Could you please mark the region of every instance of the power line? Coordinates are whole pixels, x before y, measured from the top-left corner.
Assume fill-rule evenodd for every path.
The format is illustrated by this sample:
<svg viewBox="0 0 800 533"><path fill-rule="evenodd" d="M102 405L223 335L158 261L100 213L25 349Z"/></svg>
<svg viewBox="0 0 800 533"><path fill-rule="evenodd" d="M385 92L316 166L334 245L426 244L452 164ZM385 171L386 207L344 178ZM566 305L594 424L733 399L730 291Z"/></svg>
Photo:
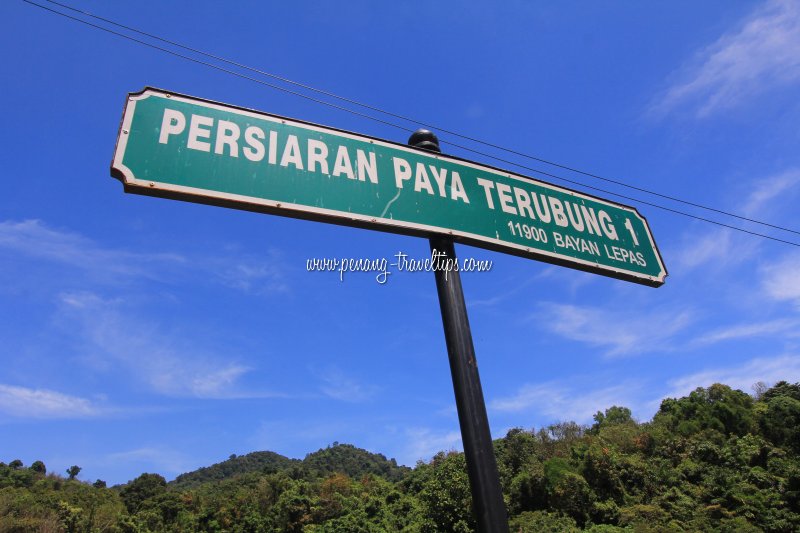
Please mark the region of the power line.
<svg viewBox="0 0 800 533"><path fill-rule="evenodd" d="M274 89L343 111L409 132L414 131L412 130L378 118L328 102L273 84L204 61L181 54L172 50L167 49L89 22L52 9L29 0L21 0L24 2L52 13L83 24L88 26L134 42L177 57L215 69L219 71L239 77Z"/></svg>
<svg viewBox="0 0 800 533"><path fill-rule="evenodd" d="M494 159L521 167L536 173L541 174L556 179L607 194L613 195L628 200L643 204L669 212L738 231L760 237L791 245L800 247L800 243L786 240L763 234L702 217L682 211L626 195L559 176L540 170L536 169L517 163L494 157ZM476 154L491 157L485 153L458 145L447 141L441 141L454 146L464 149Z"/></svg>
<svg viewBox="0 0 800 533"><path fill-rule="evenodd" d="M296 81L216 55L164 38L53 0L43 0L49 3L159 41L205 57L289 84L332 98L395 118L403 120L496 149L518 156L543 163L589 177L683 204L764 226L800 235L800 231L762 221L720 209L708 206L599 175L512 149L456 132L452 130L428 123L403 115L384 110L380 108ZM485 153L473 152L506 163L517 164ZM447 143L460 148L465 148L453 143ZM534 170L522 165L517 165L523 168ZM570 183L582 184L572 180Z"/></svg>
<svg viewBox="0 0 800 533"><path fill-rule="evenodd" d="M296 96L411 133L412 129L342 106L295 91L204 61L171 50L69 15L29 0L22 1L65 18L168 54L244 79ZM782 243L800 247L800 244L702 217L689 213L590 185L505 159L449 141L441 141L457 148L531 171L555 179L646 205L679 215ZM51 0L44 0L50 3L92 17L181 48L237 66L238 64L161 38L90 14ZM240 67L269 76L324 94L389 115L409 121L414 120L387 112L319 90L245 66ZM678 199L675 200L680 202L789 232L800 234L798 231L746 218ZM516 152L452 132L448 133L512 153ZM673 199L638 187L618 183L624 186L666 198ZM518 154L529 158L552 164L534 157ZM603 179L584 172L575 170L576 172ZM562 168L573 170L565 166L554 164ZM427 127L437 127L418 122Z"/></svg>

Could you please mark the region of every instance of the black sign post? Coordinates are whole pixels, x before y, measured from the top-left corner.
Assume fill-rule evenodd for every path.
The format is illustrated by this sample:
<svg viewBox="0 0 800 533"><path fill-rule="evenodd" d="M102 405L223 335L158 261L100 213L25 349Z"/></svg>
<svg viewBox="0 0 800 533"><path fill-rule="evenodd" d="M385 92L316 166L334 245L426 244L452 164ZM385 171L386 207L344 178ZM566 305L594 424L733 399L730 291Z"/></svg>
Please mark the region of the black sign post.
<svg viewBox="0 0 800 533"><path fill-rule="evenodd" d="M112 175L122 181L127 192L420 236L429 237L434 261L449 266L457 263L453 239L473 245L652 286L661 286L668 275L646 220L634 208L466 160L441 155L437 137L428 130L417 130L405 146L363 135L152 88L128 95L111 169ZM459 273L440 266L434 270L474 508L480 533L508 533L508 524ZM407 196L386 213L413 175L412 165L425 177L425 165L434 172L440 191L437 197L427 177L426 195ZM335 158L333 176L345 176L351 179L324 179ZM214 152L209 141L213 127L217 129ZM369 194L352 187L374 187ZM394 179L377 180L380 175L394 175ZM499 215L499 211L515 215L514 219ZM468 189L477 203L469 204ZM245 144L237 141L244 130ZM283 153L278 165L278 146Z"/></svg>
<svg viewBox="0 0 800 533"><path fill-rule="evenodd" d="M478 529L479 533L508 533L508 521L499 480L498 472L478 370L459 272L436 268L435 277L456 401L457 409ZM443 264L454 264L457 260L452 239L440 236L430 238L430 246L433 253L441 254L438 261ZM426 130L419 130L410 136L408 144L420 148L440 152L437 136Z"/></svg>

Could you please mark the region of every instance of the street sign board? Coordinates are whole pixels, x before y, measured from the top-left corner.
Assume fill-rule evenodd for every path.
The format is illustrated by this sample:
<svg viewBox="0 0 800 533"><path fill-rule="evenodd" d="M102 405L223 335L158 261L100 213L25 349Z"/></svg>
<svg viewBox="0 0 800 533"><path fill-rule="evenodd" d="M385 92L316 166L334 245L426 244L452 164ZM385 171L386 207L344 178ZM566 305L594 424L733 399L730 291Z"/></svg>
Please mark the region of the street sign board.
<svg viewBox="0 0 800 533"><path fill-rule="evenodd" d="M111 175L123 181L124 191L420 236L446 235L459 242L654 286L663 285L667 272L645 219L633 208L489 166L396 143L305 122L156 89L148 88L128 96L111 168Z"/></svg>

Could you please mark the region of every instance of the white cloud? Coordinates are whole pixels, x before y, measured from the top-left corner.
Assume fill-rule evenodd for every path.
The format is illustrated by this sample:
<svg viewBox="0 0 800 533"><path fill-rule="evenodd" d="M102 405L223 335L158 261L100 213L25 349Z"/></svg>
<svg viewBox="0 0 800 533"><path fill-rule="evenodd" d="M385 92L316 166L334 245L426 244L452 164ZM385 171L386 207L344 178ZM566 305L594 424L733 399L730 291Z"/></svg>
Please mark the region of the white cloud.
<svg viewBox="0 0 800 533"><path fill-rule="evenodd" d="M208 280L246 292L259 294L287 290L282 275L282 262L277 251L271 250L264 256L248 256L229 249L219 256L193 254L149 253L106 247L80 234L53 228L38 220L16 221L0 221L0 257L5 265L14 265L21 273L34 269L36 284L43 278L40 268L53 269L53 275L43 277L53 282L46 291L59 291L58 286L69 286L72 290L56 295L59 306L55 321L81 342L82 362L94 364L95 370L121 369L161 394L207 398L270 397L284 395L267 392L245 391L240 384L244 376L251 370L247 365L236 362L229 354L216 354L185 333L169 331L140 313L124 298L104 298L95 293L99 285L157 280L162 283L204 283Z"/></svg>
<svg viewBox="0 0 800 533"><path fill-rule="evenodd" d="M698 344L711 344L724 341L742 339L763 336L767 336L774 337L781 334L787 337L796 337L800 335L800 320L794 319L779 319L770 321L753 323L753 322L744 323L717 329L709 332L694 341Z"/></svg>
<svg viewBox="0 0 800 533"><path fill-rule="evenodd" d="M298 417L289 414L288 418L263 420L259 423L255 431L247 440L247 444L251 449L270 450L291 457L298 457L298 450L302 450L300 457L316 448L323 447L336 441L345 442L346 436L351 435L356 431L363 428L363 424L355 423L345 418L332 419L321 415L317 417L312 416ZM273 417L278 414L274 412Z"/></svg>
<svg viewBox="0 0 800 533"><path fill-rule="evenodd" d="M288 292L289 287L283 274L283 261L278 252L271 249L265 257L259 258L242 257L232 260L217 260L208 264L225 285L249 294L262 295L277 292Z"/></svg>
<svg viewBox="0 0 800 533"><path fill-rule="evenodd" d="M93 417L103 414L104 410L87 399L69 395L47 389L36 389L0 384L0 412L15 417L46 419L68 419Z"/></svg>
<svg viewBox="0 0 800 533"><path fill-rule="evenodd" d="M599 347L605 347L607 356L620 356L669 349L669 341L678 333L686 328L691 322L691 313L687 311L644 313L637 311L626 313L613 310L577 306L564 304L545 303L541 305L542 311L531 317L541 326L563 337Z"/></svg>
<svg viewBox="0 0 800 533"><path fill-rule="evenodd" d="M409 442L401 452L398 461L402 464L412 466L419 460L428 460L441 451L461 450L462 446L460 431L453 430L436 432L428 428L418 427L414 427L405 429L405 436Z"/></svg>
<svg viewBox="0 0 800 533"><path fill-rule="evenodd" d="M50 261L88 271L97 276L143 277L152 278L155 269L177 264L183 264L187 261L180 255L168 253L157 254L135 253L122 250L103 248L93 241L77 233L50 228L40 220L10 221L0 222L0 250L4 249L36 259Z"/></svg>
<svg viewBox="0 0 800 533"><path fill-rule="evenodd" d="M727 228L714 228L702 233L695 226L685 235L683 245L669 254L672 258L673 270L684 271L701 266L711 266L715 269L729 268L753 260L765 240L739 233ZM755 219L776 220L800 189L800 170L791 168L776 175L754 181L750 192L744 196L734 211ZM763 226L749 225L745 222L735 224L760 233L766 232L778 235Z"/></svg>
<svg viewBox="0 0 800 533"><path fill-rule="evenodd" d="M509 278L500 284L514 287L502 292L493 292L489 298L471 298L466 302L468 309L479 308L491 308L509 300L525 298L526 287L546 281L550 283L562 283L570 294L575 294L578 289L594 280L595 276L588 273L566 268L554 266L547 266L542 264L540 269L520 282L517 278Z"/></svg>
<svg viewBox="0 0 800 533"><path fill-rule="evenodd" d="M715 229L704 234L693 232L685 239L689 242L682 248L671 254L674 262L680 270L688 270L713 261L720 265L730 265L733 260L740 260L749 254L744 254L735 246L731 229Z"/></svg>
<svg viewBox="0 0 800 533"><path fill-rule="evenodd" d="M770 215L775 215L775 203L783 204L800 190L800 169L792 168L781 173L758 181L743 208L743 212L750 217L761 218L765 213L771 219Z"/></svg>
<svg viewBox="0 0 800 533"><path fill-rule="evenodd" d="M468 106L465 113L466 117L470 119L479 119L485 116L485 108L481 104L474 102Z"/></svg>
<svg viewBox="0 0 800 533"><path fill-rule="evenodd" d="M168 395L226 399L250 397L279 397L285 395L269 392L256 392L243 390L239 384L240 378L251 370L247 366L229 361L230 355L222 358L208 352L208 349L177 333L163 333L153 324L141 316L132 316L131 309L125 310L125 302L118 300L105 300L91 292L61 294L64 317L83 343L105 363L120 366L133 376L145 382L157 392Z"/></svg>
<svg viewBox="0 0 800 533"><path fill-rule="evenodd" d="M663 399L683 397L699 387L707 387L715 383L721 383L747 392L758 381L773 384L782 380L793 382L800 382L800 356L792 353L780 356L757 358L727 367L712 368L668 380L664 389L643 381L627 380L621 382L597 384L597 379L593 377L591 382L584 376L573 376L568 383L564 381L522 385L514 395L496 399L489 403L490 408L499 413L525 413L544 420L542 424L558 421L573 421L584 424L590 423L594 414L599 411L603 411L614 405L628 407L640 420L649 419L657 411Z"/></svg>
<svg viewBox="0 0 800 533"><path fill-rule="evenodd" d="M489 406L494 410L504 412L533 412L552 421L574 421L580 423L589 423L596 412L605 410L614 405L633 408L639 404L638 398L642 389L642 384L629 380L593 390L588 386L574 387L554 382L524 385L514 395L492 401Z"/></svg>
<svg viewBox="0 0 800 533"><path fill-rule="evenodd" d="M761 271L762 279L762 286L767 295L771 298L780 301L792 301L800 305L800 253L796 253L786 256L781 260L763 267Z"/></svg>
<svg viewBox="0 0 800 533"><path fill-rule="evenodd" d="M354 403L366 401L376 393L377 387L360 383L351 377L345 375L339 368L330 367L326 369L313 372L324 382L320 389L325 395L337 400Z"/></svg>
<svg viewBox="0 0 800 533"><path fill-rule="evenodd" d="M259 256L244 255L230 250L214 255L139 252L106 247L78 233L55 229L38 220L8 221L0 222L0 254L4 249L13 252L15 261L19 262L21 257L64 265L89 274L92 283L143 279L165 281L173 281L190 279L204 281L210 279L226 286L246 293L259 295L287 291L289 287L285 280L283 260L280 253L274 248Z"/></svg>
<svg viewBox="0 0 800 533"><path fill-rule="evenodd" d="M794 0L774 0L768 2L749 15L736 29L725 34L715 42L698 53L692 65L684 68L679 81L667 89L649 109L654 116L661 116L681 106L694 109L697 117L706 117L718 111L734 107L749 98L774 87L789 85L800 81L800 4Z"/></svg>
<svg viewBox="0 0 800 533"><path fill-rule="evenodd" d="M674 379L669 381L670 391L663 397L680 397L686 395L698 387L707 387L715 383L721 383L740 390L749 391L752 385L760 381L770 384L783 380L791 382L800 382L800 356L793 354L788 354L782 356L767 358L757 358L740 365L731 367L711 369Z"/></svg>
<svg viewBox="0 0 800 533"><path fill-rule="evenodd" d="M142 447L136 449L108 454L103 460L99 461L99 466L110 465L118 467L120 463L136 466L146 471L154 470L163 473L175 475L189 471L191 468L189 458L184 454L168 448L150 447Z"/></svg>

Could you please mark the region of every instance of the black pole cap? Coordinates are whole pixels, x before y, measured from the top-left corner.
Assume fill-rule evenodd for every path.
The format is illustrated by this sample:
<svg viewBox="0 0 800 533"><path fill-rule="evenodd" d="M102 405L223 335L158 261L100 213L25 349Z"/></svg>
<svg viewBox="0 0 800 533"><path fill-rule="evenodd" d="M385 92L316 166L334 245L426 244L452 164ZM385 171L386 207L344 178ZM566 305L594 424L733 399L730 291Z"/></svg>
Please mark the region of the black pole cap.
<svg viewBox="0 0 800 533"><path fill-rule="evenodd" d="M418 129L409 137L408 144L411 146L441 153L441 151L438 138L434 133L426 129Z"/></svg>

